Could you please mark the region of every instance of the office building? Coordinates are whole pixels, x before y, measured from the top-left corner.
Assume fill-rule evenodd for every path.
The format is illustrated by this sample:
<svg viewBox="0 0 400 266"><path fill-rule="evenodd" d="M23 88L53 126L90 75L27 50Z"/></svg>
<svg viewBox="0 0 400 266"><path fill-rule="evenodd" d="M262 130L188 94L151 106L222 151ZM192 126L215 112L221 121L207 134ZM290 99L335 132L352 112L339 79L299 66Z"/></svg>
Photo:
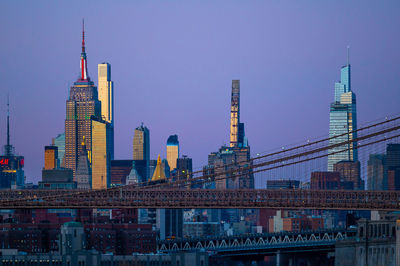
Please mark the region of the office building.
<svg viewBox="0 0 400 266"><path fill-rule="evenodd" d="M332 145L343 142L349 142L346 144L329 149L328 162L328 171L333 171L333 165L338 162L343 161L358 161L357 145L356 141L351 141L357 138L357 124L356 101L356 96L351 89L351 67L349 62L341 68L341 81L335 83L335 94L334 101L330 106L329 145Z"/></svg>
<svg viewBox="0 0 400 266"><path fill-rule="evenodd" d="M111 65L108 63L102 63L98 65L98 92L99 100L101 103L101 113L102 119L109 123L113 126L114 124L114 101L113 92L114 90L113 85L113 81L111 81Z"/></svg>
<svg viewBox="0 0 400 266"><path fill-rule="evenodd" d="M364 182L361 178L360 173L360 163L359 161L353 162L355 161L341 161L339 162L334 164L333 167L333 171L335 172L339 172L340 174L340 180L344 189L364 190Z"/></svg>
<svg viewBox="0 0 400 266"><path fill-rule="evenodd" d="M44 163L45 161L44 169L46 169L46 170L58 168L58 148L55 146L45 146L45 154Z"/></svg>
<svg viewBox="0 0 400 266"><path fill-rule="evenodd" d="M400 144L388 144L387 146L386 153L386 157L388 186L388 190L400 190Z"/></svg>
<svg viewBox="0 0 400 266"><path fill-rule="evenodd" d="M149 180L152 175L150 172L150 140L150 136L149 129L143 125L143 123L142 122L141 126L136 128L134 133L133 144L133 160L142 160L146 161L146 176L143 177L146 181Z"/></svg>
<svg viewBox="0 0 400 266"><path fill-rule="evenodd" d="M160 240L173 239L182 239L183 235L183 209L157 209L157 228L159 231L159 236Z"/></svg>
<svg viewBox="0 0 400 266"><path fill-rule="evenodd" d="M80 145L84 138L89 158L89 162L91 162L92 144L92 120L93 116L99 120L101 116L101 104L98 98L98 92L93 82L89 79L87 68L87 60L85 46L84 30L83 29L82 42L82 50L80 60L80 65L81 69L79 78L70 89L69 93L69 97L66 103L65 136L65 167L74 170L75 181L77 181L76 176L79 155L82 153L82 145Z"/></svg>
<svg viewBox="0 0 400 266"><path fill-rule="evenodd" d="M184 155L182 158L178 158L177 161L176 171L174 173L174 179L177 180L190 180L192 177L192 171L193 173L192 164L192 158L190 158Z"/></svg>
<svg viewBox="0 0 400 266"><path fill-rule="evenodd" d="M25 180L23 167L24 167L24 156L19 156L14 153L14 148L10 142L10 121L9 104L8 100L7 106L8 110L7 115L7 141L4 147L4 155L0 157L0 189L18 189L24 187Z"/></svg>
<svg viewBox="0 0 400 266"><path fill-rule="evenodd" d="M314 190L336 190L341 188L340 175L340 173L336 172L312 172L311 175L310 188Z"/></svg>
<svg viewBox="0 0 400 266"><path fill-rule="evenodd" d="M58 169L43 169L42 172L42 181L39 181L38 184L39 189L76 189L77 187L77 183L73 181L73 173L72 169L60 168L56 168Z"/></svg>
<svg viewBox="0 0 400 266"><path fill-rule="evenodd" d="M61 133L54 138L52 140L52 146L56 146L58 150L58 167L65 168L65 162L64 158L65 150L65 133Z"/></svg>
<svg viewBox="0 0 400 266"><path fill-rule="evenodd" d="M213 180L215 180L215 187L218 189L231 189L254 188L254 177L253 172L251 168L252 164L252 161L250 161L250 147L221 147L218 152L211 153L208 157L208 166L209 164L208 172L211 172L214 174ZM234 171L234 173L227 173L227 171ZM237 177L233 178L233 175L237 175ZM213 169L210 171L210 166Z"/></svg>
<svg viewBox="0 0 400 266"><path fill-rule="evenodd" d="M178 136L176 135L170 135L167 141L167 160L171 171L175 169L177 164L177 160L179 157L179 145Z"/></svg>
<svg viewBox="0 0 400 266"><path fill-rule="evenodd" d="M386 155L384 154L370 154L369 156L367 172L367 176L368 180L367 187L368 190L387 190L387 176Z"/></svg>
<svg viewBox="0 0 400 266"><path fill-rule="evenodd" d="M113 140L113 129L111 124L106 121L102 120L97 120L93 117L92 122L92 161L91 168L92 174L92 189L103 189L109 187L111 184L111 165Z"/></svg>

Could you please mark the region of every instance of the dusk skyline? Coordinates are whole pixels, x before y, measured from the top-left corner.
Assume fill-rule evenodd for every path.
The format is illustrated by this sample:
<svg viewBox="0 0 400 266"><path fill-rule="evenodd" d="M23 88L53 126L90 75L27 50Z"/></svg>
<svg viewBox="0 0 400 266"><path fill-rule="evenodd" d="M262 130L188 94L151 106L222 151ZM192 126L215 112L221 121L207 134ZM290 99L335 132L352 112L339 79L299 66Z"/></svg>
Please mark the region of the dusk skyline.
<svg viewBox="0 0 400 266"><path fill-rule="evenodd" d="M246 124L246 132L253 155L312 137L327 136L329 128L329 104L333 101L335 84L340 78L340 68L347 63L346 46L350 45L350 62L352 66L352 89L357 95L358 125L390 115L399 114L400 52L399 20L400 3L395 1L361 3L341 1L323 4L316 1L286 4L256 1L251 3L235 1L228 6L225 1L190 4L171 1L154 4L142 2L128 3L123 7L117 3L86 3L2 2L0 6L4 13L0 18L2 42L0 61L1 95L10 94L11 112L11 143L18 154L25 156L25 172L28 182L39 182L44 164L44 146L49 145L52 139L64 131L65 105L68 89L78 77L81 40L81 21L85 19L86 47L89 77L97 84L97 64L107 62L111 64L114 84L115 124L115 159L131 159L134 130L143 122L150 130L151 159L156 159L158 154L166 159L166 143L168 136L178 134L180 143L180 153L193 158L193 168L198 169L207 163L207 154L218 150L222 144L229 144L229 124L231 83L234 78L241 81L241 121ZM0 104L0 146L6 143L6 97L2 97Z"/></svg>

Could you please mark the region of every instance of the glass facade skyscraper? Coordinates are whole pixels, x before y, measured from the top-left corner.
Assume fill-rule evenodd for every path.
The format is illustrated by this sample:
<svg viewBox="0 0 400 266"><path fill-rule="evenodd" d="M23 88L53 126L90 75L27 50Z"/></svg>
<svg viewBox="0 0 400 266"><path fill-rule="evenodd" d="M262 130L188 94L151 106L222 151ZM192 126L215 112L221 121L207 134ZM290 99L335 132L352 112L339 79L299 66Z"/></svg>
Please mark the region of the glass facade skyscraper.
<svg viewBox="0 0 400 266"><path fill-rule="evenodd" d="M176 135L170 135L167 141L167 158L168 164L172 172L177 166L177 160L179 157L179 145L178 136Z"/></svg>
<svg viewBox="0 0 400 266"><path fill-rule="evenodd" d="M339 143L349 141L348 144L335 147L329 150L328 161L328 171L333 171L333 165L338 162L343 161L358 161L357 146L357 142L350 142L357 137L357 133L353 131L357 130L356 101L356 95L351 90L351 68L349 63L341 68L341 78L340 82L335 83L335 97L334 101L331 105L330 108L329 145L333 145Z"/></svg>

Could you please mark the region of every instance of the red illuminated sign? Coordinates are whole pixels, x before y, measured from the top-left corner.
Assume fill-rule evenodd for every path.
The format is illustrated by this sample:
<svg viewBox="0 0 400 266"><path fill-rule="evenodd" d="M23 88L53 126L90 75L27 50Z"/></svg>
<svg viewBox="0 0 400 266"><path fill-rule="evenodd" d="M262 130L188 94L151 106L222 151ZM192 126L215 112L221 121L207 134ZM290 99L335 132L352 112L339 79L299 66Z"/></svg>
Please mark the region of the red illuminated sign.
<svg viewBox="0 0 400 266"><path fill-rule="evenodd" d="M0 165L8 165L9 161L9 159L0 159Z"/></svg>

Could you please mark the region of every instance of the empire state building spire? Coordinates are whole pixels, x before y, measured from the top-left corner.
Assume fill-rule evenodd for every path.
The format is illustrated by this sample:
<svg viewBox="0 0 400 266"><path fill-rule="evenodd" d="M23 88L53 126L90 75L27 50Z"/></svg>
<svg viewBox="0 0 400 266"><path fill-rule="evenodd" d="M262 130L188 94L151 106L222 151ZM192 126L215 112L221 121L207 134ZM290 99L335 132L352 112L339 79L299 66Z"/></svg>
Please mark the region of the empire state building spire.
<svg viewBox="0 0 400 266"><path fill-rule="evenodd" d="M85 48L85 36L84 25L84 21L83 19L82 26L82 49L80 61L81 74L80 79L84 81L88 81L91 79L88 77L87 66L87 60Z"/></svg>

